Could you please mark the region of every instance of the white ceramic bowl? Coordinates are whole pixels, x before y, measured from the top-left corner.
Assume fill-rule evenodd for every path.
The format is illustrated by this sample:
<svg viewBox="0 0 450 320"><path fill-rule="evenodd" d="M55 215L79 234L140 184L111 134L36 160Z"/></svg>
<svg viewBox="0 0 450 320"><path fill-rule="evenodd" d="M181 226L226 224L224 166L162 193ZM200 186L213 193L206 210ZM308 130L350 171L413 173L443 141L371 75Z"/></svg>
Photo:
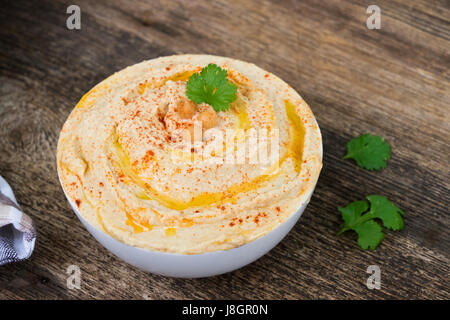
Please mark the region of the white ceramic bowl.
<svg viewBox="0 0 450 320"><path fill-rule="evenodd" d="M285 237L295 224L302 214L306 207L315 188L311 188L308 192L305 202L300 205L296 212L280 225L265 235L244 245L228 250L189 255L152 251L128 245L121 242L113 238L104 232L96 228L83 218L75 204L66 196L74 211L87 230L107 249L126 262L136 267L146 271L166 276L188 278L196 278L213 276L229 272L240 268L256 260L268 252L273 248Z"/></svg>
<svg viewBox="0 0 450 320"><path fill-rule="evenodd" d="M114 239L102 230L96 228L81 215L77 206L66 196L78 217L91 234L105 247L117 256L127 262L146 271L168 276L192 278L212 276L232 271L242 267L256 260L273 248L282 240L295 224L305 209L314 189L313 181L311 180L308 188L299 200L298 209L287 218L284 222L268 233L263 236L244 245L232 249L191 255L161 252L131 246ZM268 72L238 60L227 60L230 58L190 55L189 59L201 61L205 59L209 61L221 61L234 64L240 68L248 68L255 77L266 76ZM143 62L129 68L127 72L136 72L144 70L149 62ZM166 61L163 59L173 59L173 61L184 61L184 56L164 57L154 61ZM313 129L320 135L320 130L315 125ZM301 98L291 93L297 101ZM280 82L273 82L279 85L288 86ZM322 154L322 147L320 143L320 154ZM317 166L315 170L319 170Z"/></svg>

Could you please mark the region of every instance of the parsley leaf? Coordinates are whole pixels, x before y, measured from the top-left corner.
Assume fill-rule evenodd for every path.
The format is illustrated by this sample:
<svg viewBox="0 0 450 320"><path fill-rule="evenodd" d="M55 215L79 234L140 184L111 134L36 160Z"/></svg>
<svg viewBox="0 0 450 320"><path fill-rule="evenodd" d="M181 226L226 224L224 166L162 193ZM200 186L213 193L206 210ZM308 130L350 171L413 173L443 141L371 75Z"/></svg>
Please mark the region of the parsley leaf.
<svg viewBox="0 0 450 320"><path fill-rule="evenodd" d="M359 166L368 170L379 170L387 166L387 162L391 157L391 150L390 146L382 137L369 134L364 134L347 142L347 154L344 159L350 158L355 160Z"/></svg>
<svg viewBox="0 0 450 320"><path fill-rule="evenodd" d="M371 220L359 224L359 225L355 226L353 230L357 232L358 236L358 244L362 249L367 250L367 249L374 250L378 245L384 238L384 235L382 231L382 227L376 222Z"/></svg>
<svg viewBox="0 0 450 320"><path fill-rule="evenodd" d="M188 98L198 104L202 103L206 103L212 106L216 112L221 111L227 111L230 107L230 103L236 99L237 86L227 79L228 73L227 71L214 64L209 64L208 66L203 68L200 73L196 73L192 75L187 83L187 87L186 94Z"/></svg>
<svg viewBox="0 0 450 320"><path fill-rule="evenodd" d="M367 198L371 204L371 208L369 213L373 213L375 218L380 219L385 227L392 230L402 230L404 226L404 222L402 217L404 214L403 210L402 210L396 206L385 197L376 195L368 195Z"/></svg>
<svg viewBox="0 0 450 320"><path fill-rule="evenodd" d="M366 197L370 203L370 209L367 213L369 206L366 201L356 201L349 204L345 207L338 207L344 221L344 225L337 235L339 235L349 230L354 230L358 235L358 243L361 248L365 250L369 249L374 250L384 238L382 227L374 219L379 219L386 228L394 230L402 230L404 226L403 218L404 212L383 196L374 195L370 195Z"/></svg>

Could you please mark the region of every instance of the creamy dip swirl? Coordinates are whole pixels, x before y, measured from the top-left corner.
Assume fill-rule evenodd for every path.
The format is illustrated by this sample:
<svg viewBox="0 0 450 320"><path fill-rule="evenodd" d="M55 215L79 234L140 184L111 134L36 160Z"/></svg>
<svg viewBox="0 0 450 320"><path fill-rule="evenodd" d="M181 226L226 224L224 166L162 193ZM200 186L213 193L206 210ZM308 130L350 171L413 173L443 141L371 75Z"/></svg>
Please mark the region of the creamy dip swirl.
<svg viewBox="0 0 450 320"><path fill-rule="evenodd" d="M94 226L126 244L157 251L192 254L228 249L242 245L264 235L282 223L304 203L309 200L322 166L322 148L320 131L311 110L297 92L276 76L254 65L233 59L206 55L179 55L145 61L120 71L98 84L81 99L62 128L58 144L57 157L58 173L66 194L78 208L82 216ZM190 76L212 62L228 71L228 79L237 86L237 97L228 111L216 113L208 104L197 105L195 113L186 116L182 112L183 104L190 103L186 96L186 84ZM235 132L243 145L250 149L249 135L252 130L264 130L270 134L277 133L276 148L279 156L276 163L252 163L246 155L243 161L232 163L222 161L224 154L209 148L216 134ZM187 149L186 141L177 138L177 130L181 128L192 132L192 123L201 118L204 111L212 113L216 117L213 128L205 128Z"/></svg>

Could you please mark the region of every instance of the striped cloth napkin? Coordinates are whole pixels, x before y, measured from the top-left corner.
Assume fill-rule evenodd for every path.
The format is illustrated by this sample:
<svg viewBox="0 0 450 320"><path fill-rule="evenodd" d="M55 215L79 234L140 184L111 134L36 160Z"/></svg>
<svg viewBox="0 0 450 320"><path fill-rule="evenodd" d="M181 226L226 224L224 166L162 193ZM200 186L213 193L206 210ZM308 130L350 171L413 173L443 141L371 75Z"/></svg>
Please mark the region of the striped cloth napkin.
<svg viewBox="0 0 450 320"><path fill-rule="evenodd" d="M23 213L18 204L10 187L6 181L0 176L0 266L7 263L20 261L29 258L33 252L36 236L34 225L30 217Z"/></svg>

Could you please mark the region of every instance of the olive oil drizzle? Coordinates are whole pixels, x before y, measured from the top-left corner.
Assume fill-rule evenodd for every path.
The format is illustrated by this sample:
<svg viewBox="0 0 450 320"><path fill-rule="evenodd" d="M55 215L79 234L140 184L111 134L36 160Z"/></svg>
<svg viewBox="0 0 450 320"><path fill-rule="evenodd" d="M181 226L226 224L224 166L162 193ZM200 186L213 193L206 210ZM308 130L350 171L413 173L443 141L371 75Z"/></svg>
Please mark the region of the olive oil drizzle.
<svg viewBox="0 0 450 320"><path fill-rule="evenodd" d="M118 165L121 171L133 181L141 190L136 196L140 199L145 200L154 200L167 208L175 210L183 210L194 207L201 207L219 203L231 202L234 203L237 199L238 195L244 193L249 192L258 188L268 181L276 177L280 172L272 173L273 170L269 169L266 173L259 176L250 181L239 184L233 185L223 192L208 192L195 196L188 201L179 200L163 194L153 188L136 174L132 168L129 157L123 149L120 143L118 134L114 131L113 140L114 152L119 160ZM295 110L295 106L288 101L285 101L286 114L291 124L290 147L284 156L280 159L279 166L288 158L293 158L296 172L300 172L302 160L302 152L304 140L305 130L301 121Z"/></svg>

